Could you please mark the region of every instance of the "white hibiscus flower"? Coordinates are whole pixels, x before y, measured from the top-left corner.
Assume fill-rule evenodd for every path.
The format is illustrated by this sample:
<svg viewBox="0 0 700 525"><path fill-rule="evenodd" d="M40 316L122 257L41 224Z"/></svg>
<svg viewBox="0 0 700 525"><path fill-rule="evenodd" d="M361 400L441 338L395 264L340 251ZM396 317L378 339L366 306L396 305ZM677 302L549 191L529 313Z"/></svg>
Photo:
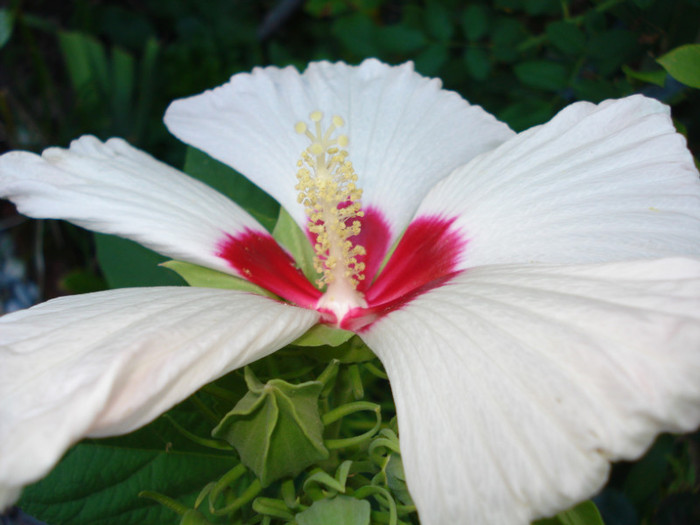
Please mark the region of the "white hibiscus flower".
<svg viewBox="0 0 700 525"><path fill-rule="evenodd" d="M0 193L29 217L65 219L86 228L129 238L170 257L235 275L270 290L276 299L240 291L176 287L125 289L61 298L0 318L0 509L16 499L22 487L46 475L70 445L84 437L123 434L142 426L208 382L289 344L319 322L352 330L378 355L388 372L398 412L402 454L409 488L424 525L464 523L519 524L557 512L595 493L604 483L612 460L638 458L660 431L689 432L700 422L700 180L683 138L674 131L667 107L642 95L596 104L573 103L546 124L516 135L481 109L414 72L411 64L393 67L369 59L359 66L313 62L305 72L269 67L234 76L225 86L171 104L164 121L174 135L238 170L280 202L313 242L319 282L310 282L264 228L243 209L205 185L115 138L103 143L89 136L39 155L15 151L0 157ZM395 250L381 272L382 261L398 240Z"/></svg>

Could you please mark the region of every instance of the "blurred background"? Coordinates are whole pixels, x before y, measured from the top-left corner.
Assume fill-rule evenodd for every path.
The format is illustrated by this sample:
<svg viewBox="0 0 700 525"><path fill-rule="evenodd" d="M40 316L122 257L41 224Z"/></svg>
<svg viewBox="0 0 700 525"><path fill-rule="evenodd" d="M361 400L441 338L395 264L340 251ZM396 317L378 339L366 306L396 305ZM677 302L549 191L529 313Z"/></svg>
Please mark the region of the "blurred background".
<svg viewBox="0 0 700 525"><path fill-rule="evenodd" d="M662 59L682 46L700 42L700 0L436 0L414 1L376 0L122 0L80 0L68 1L12 0L0 6L0 152L13 149L39 151L51 145L66 146L72 138L89 132L103 139L118 135L178 168L184 164L185 147L167 133L160 120L169 101L221 84L233 74L260 65L294 65L302 70L310 60L342 60L354 64L371 55L392 64L412 60L421 74L443 78L444 85L492 113L518 131L549 120L558 110L577 100L599 101L640 92L671 105L678 130L686 135L695 157L700 153L700 91ZM99 290L121 282L101 270L98 251L104 261L108 249L91 235L66 223L25 220L6 202L0 200L0 313L15 310L58 295ZM608 524L700 524L698 435L679 438L664 436L640 463L617 465L607 490L597 499Z"/></svg>

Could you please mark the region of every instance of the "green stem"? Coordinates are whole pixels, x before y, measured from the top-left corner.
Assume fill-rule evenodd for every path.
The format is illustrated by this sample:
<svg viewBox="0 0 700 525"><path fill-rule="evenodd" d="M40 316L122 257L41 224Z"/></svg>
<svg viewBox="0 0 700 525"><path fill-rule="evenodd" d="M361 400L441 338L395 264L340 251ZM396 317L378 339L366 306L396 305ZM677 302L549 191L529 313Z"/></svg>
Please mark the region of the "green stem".
<svg viewBox="0 0 700 525"><path fill-rule="evenodd" d="M371 438L379 429L381 425L381 410L380 406L374 403L360 401L352 403L348 403L328 412L322 416L322 420L325 426L337 421L347 415L360 411L374 411L376 418L375 425L369 430L360 435L347 438L324 440L324 445L329 449L333 450L358 445Z"/></svg>
<svg viewBox="0 0 700 525"><path fill-rule="evenodd" d="M282 497L285 503L290 509L295 509L298 505L296 494L296 489L293 480L289 479L282 482L281 487L281 491Z"/></svg>
<svg viewBox="0 0 700 525"><path fill-rule="evenodd" d="M267 516L288 520L292 520L294 518L294 514L290 511L283 501L270 498L259 497L254 500L252 507L254 511Z"/></svg>
<svg viewBox="0 0 700 525"><path fill-rule="evenodd" d="M353 364L348 367L348 372L350 383L352 389L353 397L357 400L364 398L364 389L360 373L359 365Z"/></svg>
<svg viewBox="0 0 700 525"><path fill-rule="evenodd" d="M205 403L203 403L198 394L194 394L190 399L197 407L203 415L216 425L218 424L221 418L214 413Z"/></svg>
<svg viewBox="0 0 700 525"><path fill-rule="evenodd" d="M245 490L241 495L228 505L218 510L209 509L214 515L224 515L232 513L255 498L262 490L261 482L256 478Z"/></svg>
<svg viewBox="0 0 700 525"><path fill-rule="evenodd" d="M330 362L316 380L320 382L324 385L324 392L327 396L329 390L334 386L335 379L337 378L340 361L337 359L332 359Z"/></svg>
<svg viewBox="0 0 700 525"><path fill-rule="evenodd" d="M216 514L221 511L216 510L215 505L216 501L221 494L246 472L246 468L243 464L239 464L230 470L216 482L209 493L208 499L209 501L209 509L212 514Z"/></svg>
<svg viewBox="0 0 700 525"><path fill-rule="evenodd" d="M169 421L180 433L192 441L205 447L210 448L229 451L234 450L231 446L218 440L203 438L192 433L183 427L167 414L166 413L163 417Z"/></svg>
<svg viewBox="0 0 700 525"><path fill-rule="evenodd" d="M235 404L239 401L239 397L232 392L223 388L213 384L209 384L202 388L203 391L215 397L228 401Z"/></svg>
<svg viewBox="0 0 700 525"><path fill-rule="evenodd" d="M164 495L151 491L146 490L138 493L138 497L150 499L155 501L159 503L180 515L184 515L190 509L184 505Z"/></svg>
<svg viewBox="0 0 700 525"><path fill-rule="evenodd" d="M388 506L389 512L389 525L397 525L398 519L396 503L390 493L385 489L378 486L370 485L359 488L354 494L354 498L363 499L369 495L373 495L380 505Z"/></svg>
<svg viewBox="0 0 700 525"><path fill-rule="evenodd" d="M339 420L348 415L361 411L371 411L377 413L380 411L380 406L372 402L362 401L358 401L346 404L345 404L334 409L322 415L322 421L325 427L326 426Z"/></svg>
<svg viewBox="0 0 700 525"><path fill-rule="evenodd" d="M381 379L387 380L388 378L387 374L377 366L371 362L367 362L362 364L370 373Z"/></svg>

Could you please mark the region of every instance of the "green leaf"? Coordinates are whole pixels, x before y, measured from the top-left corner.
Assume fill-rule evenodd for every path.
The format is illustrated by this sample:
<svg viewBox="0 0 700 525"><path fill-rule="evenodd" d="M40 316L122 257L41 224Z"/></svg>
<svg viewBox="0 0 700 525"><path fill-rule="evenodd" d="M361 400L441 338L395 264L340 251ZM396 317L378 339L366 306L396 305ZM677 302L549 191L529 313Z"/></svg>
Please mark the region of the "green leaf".
<svg viewBox="0 0 700 525"><path fill-rule="evenodd" d="M598 102L610 98L622 97L624 93L619 86L620 83L614 83L603 78L577 78L574 82L572 86L577 99L582 100L587 100L593 102Z"/></svg>
<svg viewBox="0 0 700 525"><path fill-rule="evenodd" d="M139 80L138 84L135 117L132 130L135 137L140 138L144 132L147 122L155 89L156 79L156 65L160 49L160 45L154 37L147 39L139 67Z"/></svg>
<svg viewBox="0 0 700 525"><path fill-rule="evenodd" d="M295 518L298 525L370 525L370 503L365 500L360 500L350 497L341 495L329 500L325 499L314 502L309 508L304 511L297 514Z"/></svg>
<svg viewBox="0 0 700 525"><path fill-rule="evenodd" d="M495 0L493 3L496 8L501 9L507 11L517 10L522 8L523 0Z"/></svg>
<svg viewBox="0 0 700 525"><path fill-rule="evenodd" d="M662 70L652 71L635 71L623 63L622 70L628 78L654 84L662 87L665 85L666 71Z"/></svg>
<svg viewBox="0 0 700 525"><path fill-rule="evenodd" d="M138 287L143 286L171 286L182 285L183 281L175 275L158 266L167 259L166 258L134 242L110 235L100 234L95 234L98 261L107 282L110 288Z"/></svg>
<svg viewBox="0 0 700 525"><path fill-rule="evenodd" d="M449 10L445 7L441 1L435 0L427 0L425 12L425 22L428 33L434 38L440 41L448 41L453 35L454 31L454 27L452 23L452 16Z"/></svg>
<svg viewBox="0 0 700 525"><path fill-rule="evenodd" d="M284 208L280 208L278 219L272 233L275 240L289 251L299 267L310 282L314 283L320 276L316 271L314 267L314 251L309 239L304 233L299 226Z"/></svg>
<svg viewBox="0 0 700 525"><path fill-rule="evenodd" d="M680 82L696 89L700 89L700 44L689 44L678 47L656 60L671 76Z"/></svg>
<svg viewBox="0 0 700 525"><path fill-rule="evenodd" d="M135 66L135 60L131 55L119 48L115 47L112 49L111 62L111 87L110 91L111 95L112 117L116 133L123 136L128 134L132 121L133 108L132 104L134 92Z"/></svg>
<svg viewBox="0 0 700 525"><path fill-rule="evenodd" d="M207 184L230 198L254 216L268 231L272 230L277 220L279 209L278 203L261 189L230 167L212 158L206 154L190 146L187 150L184 168L185 172ZM294 173L290 173L290 185L295 185Z"/></svg>
<svg viewBox="0 0 700 525"><path fill-rule="evenodd" d="M347 5L345 0L307 0L304 4L304 9L313 16L321 18L322 17L334 16L346 10L347 10Z"/></svg>
<svg viewBox="0 0 700 525"><path fill-rule="evenodd" d="M552 45L561 51L570 55L575 55L583 52L585 45L585 34L575 24L564 21L556 21L547 25L546 34Z"/></svg>
<svg viewBox="0 0 700 525"><path fill-rule="evenodd" d="M523 84L540 89L551 91L557 91L566 87L567 83L567 71L564 65L554 62L543 60L533 60L519 63L515 66L514 71L516 76Z"/></svg>
<svg viewBox="0 0 700 525"><path fill-rule="evenodd" d="M448 59L448 51L444 44L440 43L431 45L416 56L415 61L416 70L422 74L428 76L436 76Z"/></svg>
<svg viewBox="0 0 700 525"><path fill-rule="evenodd" d="M549 14L550 15L557 14L561 8L560 0L524 0L524 9L527 14L534 16Z"/></svg>
<svg viewBox="0 0 700 525"><path fill-rule="evenodd" d="M65 275L60 282L61 289L65 290L72 294L79 294L105 290L107 287L105 280L102 278L89 271L81 269L76 269Z"/></svg>
<svg viewBox="0 0 700 525"><path fill-rule="evenodd" d="M465 50L464 59L467 69L472 77L477 80L482 81L488 77L492 69L492 64L485 50L473 47L469 47Z"/></svg>
<svg viewBox="0 0 700 525"><path fill-rule="evenodd" d="M331 28L331 33L342 43L344 47L354 55L362 57L367 56L377 56L377 45L376 41L377 29L368 17L360 13L356 13L351 15L337 18Z"/></svg>
<svg viewBox="0 0 700 525"><path fill-rule="evenodd" d="M295 386L277 378L265 384L260 383L250 369L246 367L245 372L249 391L223 419L212 432L212 436L225 440L236 448L243 463L257 475L264 487L283 477L296 475L308 466L328 457L328 452L323 443L323 426L318 407L318 400L323 387L322 382L310 381Z"/></svg>
<svg viewBox="0 0 700 525"><path fill-rule="evenodd" d="M588 51L598 69L600 74L604 76L611 74L619 67L630 57L634 54L638 46L635 34L630 31L622 29L611 29L591 37L588 42Z"/></svg>
<svg viewBox="0 0 700 525"><path fill-rule="evenodd" d="M471 4L465 9L462 15L462 24L466 38L473 42L478 40L485 36L489 28L489 16L486 8L480 5L475 5Z"/></svg>
<svg viewBox="0 0 700 525"><path fill-rule="evenodd" d="M586 501L567 511L560 513L556 517L536 521L534 525L604 525L602 518L595 504L591 501Z"/></svg>
<svg viewBox="0 0 700 525"><path fill-rule="evenodd" d="M11 37L13 31L14 25L14 17L9 9L4 8L0 10L0 49L8 42Z"/></svg>
<svg viewBox="0 0 700 525"><path fill-rule="evenodd" d="M520 131L526 129L534 125L540 124L550 119L554 112L554 108L551 103L543 100L534 99L527 101L517 102L508 106L498 115L500 120L505 121L513 130Z"/></svg>
<svg viewBox="0 0 700 525"><path fill-rule="evenodd" d="M71 449L55 469L44 479L26 489L19 504L28 513L52 525L141 525L145 523L174 523L177 516L170 510L148 499L139 498L137 494L146 489L166 494L191 505L202 486L226 472L235 464L234 456L187 452L169 452L164 441L161 449L126 448L107 445L100 441L86 441Z"/></svg>
<svg viewBox="0 0 700 525"><path fill-rule="evenodd" d="M244 279L204 267L181 261L170 260L162 263L159 265L172 270L182 277L190 286L197 287L227 289L246 291L270 297L276 297L273 293Z"/></svg>
<svg viewBox="0 0 700 525"><path fill-rule="evenodd" d="M668 458L672 456L675 439L667 433L658 437L652 448L638 461L631 466L626 476L623 487L624 493L632 503L639 507L653 498L654 493L660 490L666 479L669 468Z"/></svg>
<svg viewBox="0 0 700 525"><path fill-rule="evenodd" d="M407 54L414 53L423 48L427 44L424 33L416 29L400 24L394 24L378 29L376 34L377 44L383 50L389 53L394 53Z"/></svg>
<svg viewBox="0 0 700 525"><path fill-rule="evenodd" d="M525 28L521 22L511 17L502 17L497 19L491 34L493 45L493 55L496 60L504 62L514 62L518 57L517 44L527 38L528 34Z"/></svg>
<svg viewBox="0 0 700 525"><path fill-rule="evenodd" d="M86 105L91 107L104 102L105 96L109 89L110 85L109 65L104 48L100 42L91 36L76 32L61 31L58 36L60 46L69 74L73 88L80 100Z"/></svg>

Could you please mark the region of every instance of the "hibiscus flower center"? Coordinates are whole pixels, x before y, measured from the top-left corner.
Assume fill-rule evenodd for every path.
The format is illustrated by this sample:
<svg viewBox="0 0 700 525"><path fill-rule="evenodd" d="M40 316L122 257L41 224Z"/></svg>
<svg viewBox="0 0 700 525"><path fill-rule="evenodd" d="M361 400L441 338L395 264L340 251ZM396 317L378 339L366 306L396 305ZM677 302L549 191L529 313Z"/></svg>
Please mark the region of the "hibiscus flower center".
<svg viewBox="0 0 700 525"><path fill-rule="evenodd" d="M313 111L309 123L300 122L294 126L296 131L308 138L309 144L301 153L297 166L297 181L298 200L304 207L307 215L306 232L314 251L314 267L320 277L314 283L310 282L289 253L267 232L247 228L235 235L225 234L217 245L217 255L224 259L243 278L262 287L292 304L318 311L324 324L359 332L389 312L401 307L429 290L447 283L459 272L458 265L469 240L454 224L456 218L445 215L423 214L415 216L402 233L388 261L386 257L393 239L391 226L384 212L375 205L361 205L362 191L357 185L358 177L349 158L347 136L337 131L345 124L339 115L326 120L329 124L324 128L324 115L319 111Z"/></svg>
<svg viewBox="0 0 700 525"><path fill-rule="evenodd" d="M315 269L321 276L316 283L324 292L316 305L317 309L331 311L341 320L350 309L368 307L363 294L357 290L358 283L365 279L365 264L357 259L366 254L365 248L352 240L359 235L361 228L360 218L364 216L360 201L363 191L356 185L358 178L348 157L348 152L345 148L349 142L348 137L342 134L336 135L336 130L345 124L340 116L333 116L327 130L322 126L323 113L315 110L310 114L311 126L303 122L296 123L295 130L309 139L310 144L302 153L298 164L297 180L298 200L304 206L308 219L307 228L313 243Z"/></svg>

